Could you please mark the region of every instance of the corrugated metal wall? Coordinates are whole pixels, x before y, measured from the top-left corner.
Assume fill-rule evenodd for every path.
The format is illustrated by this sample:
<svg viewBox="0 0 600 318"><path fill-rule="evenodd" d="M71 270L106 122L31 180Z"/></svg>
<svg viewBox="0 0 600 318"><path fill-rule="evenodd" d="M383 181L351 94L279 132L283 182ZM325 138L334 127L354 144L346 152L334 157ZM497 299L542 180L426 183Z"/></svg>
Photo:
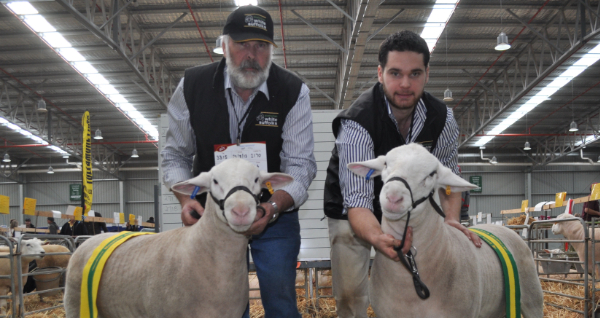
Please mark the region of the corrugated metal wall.
<svg viewBox="0 0 600 318"><path fill-rule="evenodd" d="M471 198L469 214L475 216L477 212L492 213L494 220L501 220L500 210L504 210L520 208L522 200L526 200L526 176L525 167L481 166L465 166L462 174L464 179L469 180L469 176L482 176L482 193L471 193ZM584 166L547 166L549 167L537 168L531 174L531 198L530 207L541 201L554 201L556 193L566 191L568 198L582 197L589 194L589 188L592 183L600 181L600 171ZM552 216L562 213L563 209L553 209ZM581 205L576 205L574 209L576 213L581 209ZM513 216L507 215L508 219Z"/></svg>
<svg viewBox="0 0 600 318"><path fill-rule="evenodd" d="M112 217L113 212L124 212L127 220L128 214L142 215L144 221L154 214L154 193L153 186L158 184L158 171L126 171L121 173L126 178L123 182L124 194L124 211L120 211L119 181L111 175L94 170L94 193L92 209L101 213L103 217ZM80 201L70 201L69 184L81 184L81 173L62 173L58 172L52 175L44 174L24 174L24 196L36 199L37 203L36 209L42 211L56 210L65 213L68 205L80 205ZM20 214L19 207L19 184L0 184L0 194L10 196L10 216L4 216L0 217L1 224L8 224L8 220L13 218L18 219ZM31 222L39 227L47 227L46 217L39 217ZM56 220L56 223L61 227L67 220Z"/></svg>

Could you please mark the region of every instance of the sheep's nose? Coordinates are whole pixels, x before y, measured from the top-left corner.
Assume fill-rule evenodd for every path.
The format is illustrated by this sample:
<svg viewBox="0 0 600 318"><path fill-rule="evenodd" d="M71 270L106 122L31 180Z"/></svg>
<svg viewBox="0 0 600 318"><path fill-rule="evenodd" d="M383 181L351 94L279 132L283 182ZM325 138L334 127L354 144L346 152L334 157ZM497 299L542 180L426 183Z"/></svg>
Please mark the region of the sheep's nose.
<svg viewBox="0 0 600 318"><path fill-rule="evenodd" d="M250 208L246 206L240 207L236 206L231 210L233 214L239 217L243 217L247 215L249 213L250 209Z"/></svg>
<svg viewBox="0 0 600 318"><path fill-rule="evenodd" d="M387 193L386 196L387 200L391 203L398 204L402 202L403 200L403 196L401 195L396 194L392 193Z"/></svg>

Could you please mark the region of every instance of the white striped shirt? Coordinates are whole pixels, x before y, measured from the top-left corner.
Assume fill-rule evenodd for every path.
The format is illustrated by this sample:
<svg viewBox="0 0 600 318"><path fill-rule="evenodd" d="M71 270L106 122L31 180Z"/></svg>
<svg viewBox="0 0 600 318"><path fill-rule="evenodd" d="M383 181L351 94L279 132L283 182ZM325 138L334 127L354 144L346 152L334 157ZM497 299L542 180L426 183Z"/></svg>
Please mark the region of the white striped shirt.
<svg viewBox="0 0 600 318"><path fill-rule="evenodd" d="M344 209L342 213L346 214L349 208L357 207L366 208L373 211L374 187L373 179L368 180L353 173L347 167L348 163L370 160L375 158L374 143L366 129L353 120L342 119L336 143L339 157L339 179L341 191L344 198ZM432 153L445 166L451 169L455 174L459 175L458 164L458 126L454 118L452 110L448 108L445 125L438 139L437 144ZM426 108L421 98L415 109L414 121L412 125L412 130L407 143L414 142L424 127L426 116ZM386 99L389 116L398 128L397 122Z"/></svg>
<svg viewBox="0 0 600 318"><path fill-rule="evenodd" d="M315 176L317 168L313 152L314 144L311 107L308 87L302 83L301 91L295 105L288 114L282 130L283 145L280 154L281 163L280 169L294 178L293 182L283 188L294 200L294 208L300 207L308 198L307 189ZM169 126L166 137L165 147L161 153L163 159L162 164L164 184L169 188L176 183L192 178L193 157L196 153L196 137L190 122L190 114L184 97L183 88L183 77L173 94L168 108L169 120ZM225 96L228 107L231 143L236 142L238 131L237 117L241 119L256 95L261 92L269 99L268 89L265 82L255 90L246 103L242 99L233 88L225 67ZM229 97L228 89L230 89L233 103Z"/></svg>

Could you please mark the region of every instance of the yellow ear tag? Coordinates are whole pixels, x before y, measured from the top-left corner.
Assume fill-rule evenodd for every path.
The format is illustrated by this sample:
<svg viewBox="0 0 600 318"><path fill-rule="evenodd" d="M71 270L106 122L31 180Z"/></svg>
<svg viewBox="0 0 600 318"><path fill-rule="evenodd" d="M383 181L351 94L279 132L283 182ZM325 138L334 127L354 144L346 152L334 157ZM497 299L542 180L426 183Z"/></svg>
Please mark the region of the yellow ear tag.
<svg viewBox="0 0 600 318"><path fill-rule="evenodd" d="M268 190L271 195L275 192L274 191L270 182L268 181L264 184L266 184Z"/></svg>
<svg viewBox="0 0 600 318"><path fill-rule="evenodd" d="M451 193L451 188L448 184L446 187L446 195L450 195Z"/></svg>

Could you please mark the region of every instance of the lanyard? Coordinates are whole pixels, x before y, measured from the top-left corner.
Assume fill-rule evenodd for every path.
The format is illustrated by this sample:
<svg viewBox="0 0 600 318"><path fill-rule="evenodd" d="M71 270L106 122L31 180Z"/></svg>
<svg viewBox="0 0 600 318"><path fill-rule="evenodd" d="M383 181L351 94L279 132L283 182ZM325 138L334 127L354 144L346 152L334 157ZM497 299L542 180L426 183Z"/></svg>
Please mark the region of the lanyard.
<svg viewBox="0 0 600 318"><path fill-rule="evenodd" d="M242 123L248 116L254 104L255 100L255 98L254 98L244 114L241 119L238 119L237 112L235 108L235 104L233 100L231 92L231 87L228 91L231 104L232 104L233 110L237 123L237 130L237 138L236 143L238 146L240 145L242 128L241 130L241 127Z"/></svg>

